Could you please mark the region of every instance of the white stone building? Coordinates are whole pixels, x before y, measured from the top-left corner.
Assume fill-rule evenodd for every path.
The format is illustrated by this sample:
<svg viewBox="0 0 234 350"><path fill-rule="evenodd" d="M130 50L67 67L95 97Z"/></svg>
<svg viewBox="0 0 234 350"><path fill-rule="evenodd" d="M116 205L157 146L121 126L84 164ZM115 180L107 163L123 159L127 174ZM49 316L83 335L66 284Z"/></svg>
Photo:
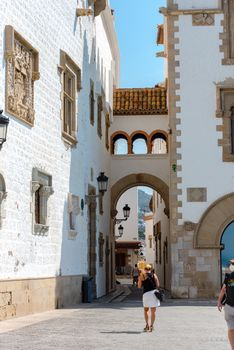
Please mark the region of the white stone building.
<svg viewBox="0 0 234 350"><path fill-rule="evenodd" d="M170 139L170 237L171 259L171 290L174 297L213 297L218 293L221 283L221 269L222 237L225 230L234 220L233 212L234 202L233 186L234 156L234 130L233 126L234 104L234 28L233 24L234 12L234 1L208 0L167 0L167 7L160 10L165 15L164 36L165 52L158 55L166 57L168 70L168 102L171 134Z"/></svg>
<svg viewBox="0 0 234 350"><path fill-rule="evenodd" d="M123 209L127 203L130 208L130 214L129 218L125 222L124 220L120 223L115 225L116 248L116 272L120 274L127 274L131 273L133 267L138 261L138 250L140 243L138 236L138 187L133 187L122 194L118 201L117 208L118 213L115 219L124 219ZM123 234L120 238L118 229L120 225L123 227Z"/></svg>
<svg viewBox="0 0 234 350"><path fill-rule="evenodd" d="M146 213L144 217L145 227L145 238L144 255L146 263L151 265L155 270L156 266L156 255L155 242L153 234L153 213L151 212L147 213Z"/></svg>
<svg viewBox="0 0 234 350"><path fill-rule="evenodd" d="M101 296L113 287L112 271L113 267L114 242L110 233L110 190L104 195L103 200L97 201L89 199L86 204L86 195L98 194L98 188L96 179L101 171L110 177L110 163L108 130L112 120L112 98L113 86L118 86L119 54L112 14L108 3L104 0L41 1L37 2L33 0L15 2L6 0L2 0L0 9L1 17L0 31L1 35L0 48L0 105L10 120L7 138L0 153L1 228L0 233L0 287L1 319L76 303L81 301L81 283L83 274L93 276L93 288L95 296Z"/></svg>

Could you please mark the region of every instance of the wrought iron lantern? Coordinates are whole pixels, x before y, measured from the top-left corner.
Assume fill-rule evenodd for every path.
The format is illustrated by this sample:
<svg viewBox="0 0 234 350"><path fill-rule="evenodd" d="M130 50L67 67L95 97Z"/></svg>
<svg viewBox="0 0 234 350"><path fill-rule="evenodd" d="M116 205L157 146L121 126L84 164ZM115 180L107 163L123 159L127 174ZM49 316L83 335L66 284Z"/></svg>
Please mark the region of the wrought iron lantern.
<svg viewBox="0 0 234 350"><path fill-rule="evenodd" d="M127 203L123 208L123 214L125 219L129 218L130 214L130 209L131 209L128 205Z"/></svg>
<svg viewBox="0 0 234 350"><path fill-rule="evenodd" d="M3 110L0 110L0 150L1 150L3 143L6 142L7 132L9 122L9 118L3 115Z"/></svg>
<svg viewBox="0 0 234 350"><path fill-rule="evenodd" d="M118 228L119 233L119 237L122 237L123 235L124 228L121 224Z"/></svg>
<svg viewBox="0 0 234 350"><path fill-rule="evenodd" d="M108 177L103 173L105 172L101 172L99 176L97 178L98 185L99 191L102 195L103 194L107 191L108 180Z"/></svg>

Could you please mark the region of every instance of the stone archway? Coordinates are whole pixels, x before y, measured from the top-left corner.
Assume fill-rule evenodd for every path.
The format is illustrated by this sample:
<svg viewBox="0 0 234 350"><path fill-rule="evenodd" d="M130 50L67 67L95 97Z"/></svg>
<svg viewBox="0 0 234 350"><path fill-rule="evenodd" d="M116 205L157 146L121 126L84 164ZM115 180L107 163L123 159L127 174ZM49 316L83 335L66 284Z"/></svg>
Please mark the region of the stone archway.
<svg viewBox="0 0 234 350"><path fill-rule="evenodd" d="M111 213L115 212L118 200L123 193L127 190L133 187L138 186L147 186L153 189L159 193L162 197L165 203L165 214L169 217L169 188L167 184L157 177L149 174L141 173L136 174L132 174L124 177L118 181L112 186L111 191Z"/></svg>
<svg viewBox="0 0 234 350"><path fill-rule="evenodd" d="M213 203L205 212L201 218L197 226L194 237L194 248L211 249L221 249L221 237L224 230L227 225L234 220L234 215L233 211L234 205L234 193L230 193L220 198Z"/></svg>
<svg viewBox="0 0 234 350"><path fill-rule="evenodd" d="M197 225L194 235L194 248L199 249L206 252L206 263L210 265L210 269L208 273L204 273L203 277L198 275L197 275L202 281L203 285L209 285L210 282L209 290L206 291L207 296L217 296L219 292L222 281L221 260L221 254L222 246L221 241L223 233L225 229L234 219L234 215L233 211L234 205L234 193L230 193L220 198L210 205L206 211L205 211Z"/></svg>
<svg viewBox="0 0 234 350"><path fill-rule="evenodd" d="M111 216L112 218L116 217L117 211L116 209L118 200L120 199L121 195L129 189L133 187L140 186L146 186L151 188L160 194L165 204L165 209L164 211L167 216L169 216L169 188L167 184L159 178L153 175L145 173L139 173L135 174L131 174L124 177L119 180L112 186L111 191ZM113 233L114 238L114 225L112 220L111 230ZM113 255L113 266L115 269L115 258ZM168 276L170 276L170 268L168 263ZM115 276L115 270L113 270L113 276ZM169 231L168 234L168 241L169 239Z"/></svg>

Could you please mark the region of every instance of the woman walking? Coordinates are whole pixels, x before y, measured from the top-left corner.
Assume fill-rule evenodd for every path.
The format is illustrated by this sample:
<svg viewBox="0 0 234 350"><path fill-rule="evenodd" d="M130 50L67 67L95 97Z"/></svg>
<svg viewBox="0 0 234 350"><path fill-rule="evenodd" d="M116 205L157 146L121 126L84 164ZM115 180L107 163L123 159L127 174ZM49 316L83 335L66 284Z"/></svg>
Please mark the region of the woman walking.
<svg viewBox="0 0 234 350"><path fill-rule="evenodd" d="M159 288L159 280L156 274L153 274L152 271L151 265L147 264L144 269L144 271L140 274L138 282L138 288L142 288L143 286L143 298L144 316L146 324L144 331L147 332L147 331L152 332L156 316L156 308L160 305L160 301L156 298L155 294L155 290ZM149 309L151 314L150 320L150 324L149 321Z"/></svg>

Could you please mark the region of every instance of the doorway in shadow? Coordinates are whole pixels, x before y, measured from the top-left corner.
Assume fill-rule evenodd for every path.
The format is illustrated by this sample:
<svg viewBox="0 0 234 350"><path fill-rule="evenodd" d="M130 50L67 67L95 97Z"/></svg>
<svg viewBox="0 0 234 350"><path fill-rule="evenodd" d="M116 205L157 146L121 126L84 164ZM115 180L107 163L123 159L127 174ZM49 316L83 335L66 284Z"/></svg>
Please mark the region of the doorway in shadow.
<svg viewBox="0 0 234 350"><path fill-rule="evenodd" d="M225 229L223 232L221 239L221 248L222 246L221 253L221 284L224 279L225 273L227 273L228 272L229 260L233 258L234 258L234 248L233 250L234 244L234 221L232 221Z"/></svg>
<svg viewBox="0 0 234 350"><path fill-rule="evenodd" d="M96 272L97 274L96 267L96 258L97 260L96 251L96 208L97 206L96 199L92 199L94 200L91 200L88 206L88 272L89 276L93 279L92 283L93 291L93 297L96 298L97 296L97 291ZM89 195L96 195L96 188L90 185L88 191Z"/></svg>

